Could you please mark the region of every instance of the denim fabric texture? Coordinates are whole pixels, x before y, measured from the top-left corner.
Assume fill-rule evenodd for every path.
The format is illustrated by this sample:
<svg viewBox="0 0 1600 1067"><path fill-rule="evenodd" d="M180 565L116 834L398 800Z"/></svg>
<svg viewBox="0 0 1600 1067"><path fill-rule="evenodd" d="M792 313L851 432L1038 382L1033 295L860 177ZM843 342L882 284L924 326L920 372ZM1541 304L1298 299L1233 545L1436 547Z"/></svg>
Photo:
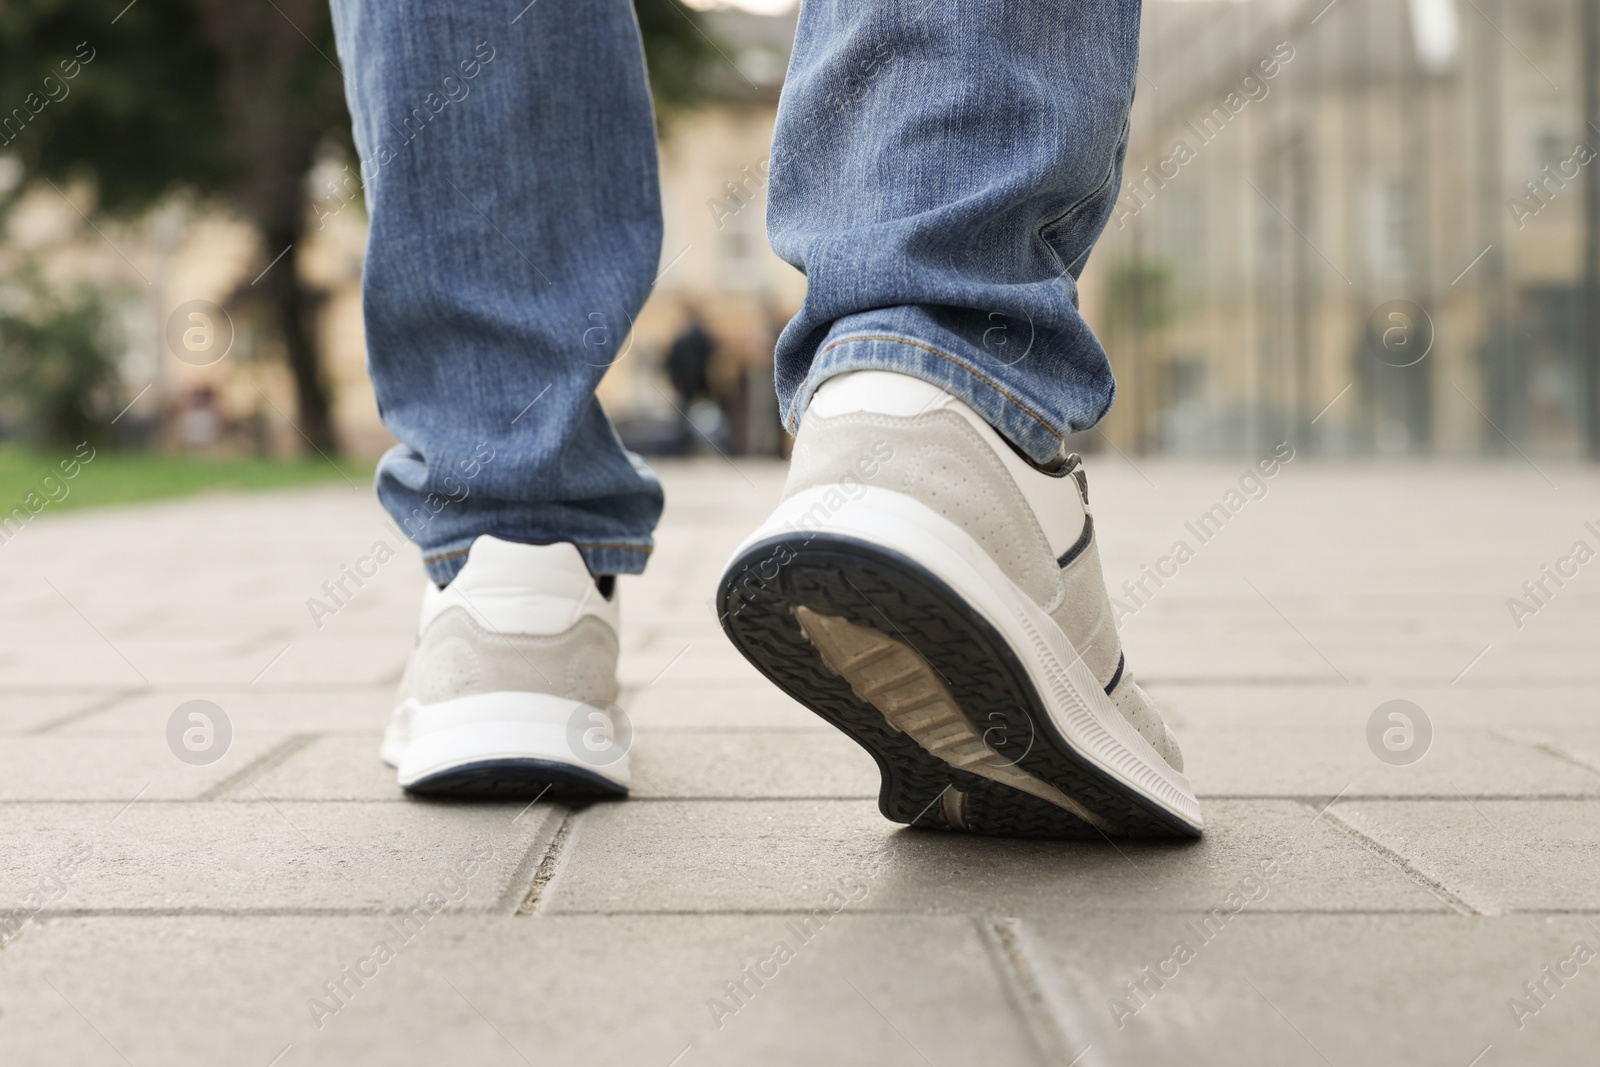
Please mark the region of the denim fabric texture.
<svg viewBox="0 0 1600 1067"><path fill-rule="evenodd" d="M1138 0L998 0L964 3L862 3L845 0L806 0L778 114L769 190L768 230L774 250L808 276L806 303L781 335L777 351L777 384L786 423L793 432L811 394L827 377L852 369L896 370L933 381L966 402L1033 458L1045 462L1060 451L1065 434L1090 427L1108 411L1116 388L1105 353L1077 310L1077 279L1112 210L1118 190L1136 74L1140 7Z"/></svg>
<svg viewBox="0 0 1600 1067"><path fill-rule="evenodd" d="M369 365L383 422L401 443L382 458L376 475L378 495L401 529L421 546L430 577L443 584L457 573L473 540L484 533L523 543L574 542L596 574L641 572L663 501L660 485L644 464L623 448L593 393L619 352L659 268L661 227L654 124L637 26L630 0L540 0L512 22L518 7L484 0L335 0L335 26L370 217L363 295Z"/></svg>
<svg viewBox="0 0 1600 1067"><path fill-rule="evenodd" d="M636 21L629 0L544 0L520 10L504 3L334 0L335 26L371 224L363 289L369 365L383 421L401 442L380 461L377 494L396 521L421 547L430 578L447 583L481 533L526 543L574 542L595 574L639 572L647 560L663 494L646 464L623 448L594 397L595 385L617 358L661 263L661 225L653 118ZM778 342L775 385L791 432L824 379L852 369L890 369L936 382L967 402L1034 459L1050 460L1066 433L1093 425L1109 408L1115 388L1106 355L1077 310L1077 279L1117 197L1134 85L1140 8L1137 0L976 0L970 3L805 1L780 106L772 157L767 227L775 251L808 276L807 299Z"/></svg>

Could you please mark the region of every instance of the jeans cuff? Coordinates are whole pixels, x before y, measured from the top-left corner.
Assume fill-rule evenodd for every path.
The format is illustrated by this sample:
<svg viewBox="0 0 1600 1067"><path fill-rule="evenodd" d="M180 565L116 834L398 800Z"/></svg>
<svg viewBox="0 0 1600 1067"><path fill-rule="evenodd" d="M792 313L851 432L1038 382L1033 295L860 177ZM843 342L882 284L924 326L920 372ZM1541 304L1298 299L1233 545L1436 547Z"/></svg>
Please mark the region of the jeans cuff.
<svg viewBox="0 0 1600 1067"><path fill-rule="evenodd" d="M1110 406L1111 396L1083 398L1071 407L1088 407L1090 414L1076 427L1070 415L1051 412L1051 406L1030 397L1027 390L1016 383L1002 380L1004 368L993 366L995 361L979 353L962 352L961 346L934 344L916 337L886 332L852 332L830 336L818 351L803 382L792 397L784 419L791 435L795 432L812 395L828 377L854 370L884 370L906 374L938 385L974 409L991 426L1037 462L1046 463L1060 454L1068 434L1096 423Z"/></svg>
<svg viewBox="0 0 1600 1067"><path fill-rule="evenodd" d="M643 573L652 549L649 541L637 542L612 541L603 543L574 542L591 573L596 576ZM423 562L428 578L441 587L453 580L465 564L472 541L476 539L476 535L459 544L431 547L424 550ZM504 540L517 542L521 538L503 536Z"/></svg>

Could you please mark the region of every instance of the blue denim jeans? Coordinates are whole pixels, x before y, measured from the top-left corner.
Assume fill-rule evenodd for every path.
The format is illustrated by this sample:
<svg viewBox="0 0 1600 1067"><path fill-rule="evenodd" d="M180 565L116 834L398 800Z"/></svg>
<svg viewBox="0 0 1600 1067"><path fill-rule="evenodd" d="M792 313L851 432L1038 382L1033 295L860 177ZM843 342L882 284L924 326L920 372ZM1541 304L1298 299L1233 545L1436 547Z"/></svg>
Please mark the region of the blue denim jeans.
<svg viewBox="0 0 1600 1067"><path fill-rule="evenodd" d="M380 461L378 496L422 551L432 579L450 581L478 534L530 543L575 542L595 574L642 571L663 501L659 481L620 442L594 397L659 269L661 224L652 112L636 23L629 0L542 0L528 6L479 0L334 0L335 24L371 225L364 281L365 338L381 416L400 443ZM975 0L971 2L806 0L781 101L772 156L767 227L774 249L808 277L806 301L777 344L776 383L784 419L793 430L815 388L829 376L855 369L890 369L936 382L974 407L1023 450L1043 462L1059 452L1065 434L1092 426L1110 406L1115 386L1105 354L1077 311L1077 277L1117 197L1137 61L1139 0Z"/></svg>

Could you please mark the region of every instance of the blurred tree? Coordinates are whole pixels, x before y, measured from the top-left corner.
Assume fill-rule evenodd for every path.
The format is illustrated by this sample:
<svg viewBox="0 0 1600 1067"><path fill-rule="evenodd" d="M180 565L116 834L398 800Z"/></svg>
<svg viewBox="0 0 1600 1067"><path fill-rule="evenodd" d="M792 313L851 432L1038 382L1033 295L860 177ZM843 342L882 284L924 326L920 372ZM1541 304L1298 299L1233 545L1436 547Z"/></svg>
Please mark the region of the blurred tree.
<svg viewBox="0 0 1600 1067"><path fill-rule="evenodd" d="M264 262L283 253L259 282L280 335L297 392L298 426L318 449L335 449L329 391L310 319L319 298L300 277L298 259L311 215L305 179L321 147L332 144L349 151L349 126L326 0L134 0L0 0L0 105L23 109L8 126L0 112L0 150L17 153L29 178L93 180L100 210L127 215L141 211L165 195L185 188L229 204L261 235ZM698 68L716 53L693 13L674 0L635 0L659 104L669 109L688 105L699 96ZM79 65L69 79L63 62Z"/></svg>
<svg viewBox="0 0 1600 1067"><path fill-rule="evenodd" d="M0 385L8 400L16 401L15 409L0 412L31 443L71 448L84 441L103 442L118 386L117 360L122 343L104 294L84 286L66 298L44 289L34 271L20 277L26 311L0 311Z"/></svg>
<svg viewBox="0 0 1600 1067"><path fill-rule="evenodd" d="M1126 258L1115 263L1106 271L1105 294L1105 309L1107 321L1111 328L1138 331L1157 331L1171 324L1176 319L1174 272L1170 264L1162 260L1139 258Z"/></svg>

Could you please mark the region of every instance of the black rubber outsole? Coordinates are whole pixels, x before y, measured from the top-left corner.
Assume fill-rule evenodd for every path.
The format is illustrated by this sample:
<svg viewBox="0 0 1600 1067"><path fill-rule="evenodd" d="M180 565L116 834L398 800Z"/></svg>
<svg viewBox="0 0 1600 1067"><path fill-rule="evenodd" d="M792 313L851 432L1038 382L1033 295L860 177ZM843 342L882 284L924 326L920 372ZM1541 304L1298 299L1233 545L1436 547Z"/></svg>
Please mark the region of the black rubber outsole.
<svg viewBox="0 0 1600 1067"><path fill-rule="evenodd" d="M471 763L433 775L403 787L407 793L421 796L462 799L529 800L540 798L614 798L628 795L626 789L593 772L559 762L530 759L501 759Z"/></svg>
<svg viewBox="0 0 1600 1067"><path fill-rule="evenodd" d="M718 592L718 612L723 629L742 655L789 695L850 736L875 758L883 778L878 807L889 820L909 825L1000 836L1100 840L1109 832L1053 803L940 760L899 730L826 664L801 627L794 610L801 607L875 631L914 650L939 673L963 715L1007 762L1051 785L1088 810L1113 835L1137 837L1198 837L1198 829L1114 780L1060 737L1024 668L1003 637L944 582L916 562L882 546L829 534L794 535L771 538L751 547L729 566ZM959 822L952 822L945 793L960 791Z"/></svg>

